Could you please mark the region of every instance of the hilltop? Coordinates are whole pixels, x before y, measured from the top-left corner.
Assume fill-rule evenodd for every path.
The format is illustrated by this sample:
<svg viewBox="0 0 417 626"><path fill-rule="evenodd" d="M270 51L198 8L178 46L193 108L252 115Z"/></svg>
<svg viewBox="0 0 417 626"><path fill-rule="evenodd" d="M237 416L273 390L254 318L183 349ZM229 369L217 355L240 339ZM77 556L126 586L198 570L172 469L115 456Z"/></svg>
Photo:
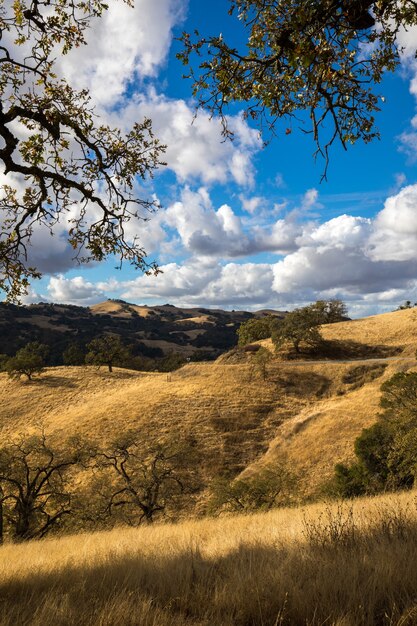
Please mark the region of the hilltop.
<svg viewBox="0 0 417 626"><path fill-rule="evenodd" d="M272 314L282 317L285 313L277 311L261 311L253 313L245 311L227 311L219 309L191 308L178 308L169 304L158 306L141 306L118 300L109 300L89 307L44 303L20 306L0 302L0 353L12 355L28 341L39 341L50 346L49 365L62 365L62 353L69 344L75 341L84 346L95 337L105 332L117 333L131 349L133 354L153 358L159 358L172 352L197 360L212 359L229 349L237 343L236 331L240 324L250 318Z"/></svg>
<svg viewBox="0 0 417 626"><path fill-rule="evenodd" d="M225 470L231 475L254 472L266 462L285 456L299 476L300 494L304 497L317 496L322 485L332 474L335 463L349 461L353 456L353 442L363 429L374 422L379 410L380 384L397 371L406 371L416 366L414 355L417 338L416 311L405 310L364 319L329 325L321 329L326 340L353 348L356 359L324 359L308 362L273 360L269 366L267 380L262 380L253 370L252 355L244 355L239 363L230 363L223 358L213 363L191 363L170 375L117 369L113 374L90 367L50 367L41 378L29 384L10 381L5 374L0 375L0 421L4 438L42 420L48 432L65 435L80 432L92 438L107 440L127 428L138 427L151 437L165 433L191 434L195 439L202 454L202 468L207 481Z"/></svg>

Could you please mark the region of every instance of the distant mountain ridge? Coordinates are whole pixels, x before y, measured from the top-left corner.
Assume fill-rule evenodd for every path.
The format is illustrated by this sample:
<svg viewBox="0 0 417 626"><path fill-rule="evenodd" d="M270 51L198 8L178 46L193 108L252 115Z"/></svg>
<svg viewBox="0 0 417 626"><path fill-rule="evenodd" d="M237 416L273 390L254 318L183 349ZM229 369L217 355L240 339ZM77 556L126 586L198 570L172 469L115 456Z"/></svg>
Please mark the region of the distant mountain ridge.
<svg viewBox="0 0 417 626"><path fill-rule="evenodd" d="M182 308L169 304L153 306L138 305L119 300L109 300L87 307L62 304L43 303L21 306L0 302L0 353L12 355L21 347L30 341L39 341L50 346L49 365L62 365L62 353L70 343L76 342L84 346L101 333L114 333L120 335L124 343L130 347L134 356L142 356L159 359L173 351L196 360L213 359L237 344L236 332L240 324L248 319L273 314L283 318L286 312L267 310L252 312L202 308Z"/></svg>

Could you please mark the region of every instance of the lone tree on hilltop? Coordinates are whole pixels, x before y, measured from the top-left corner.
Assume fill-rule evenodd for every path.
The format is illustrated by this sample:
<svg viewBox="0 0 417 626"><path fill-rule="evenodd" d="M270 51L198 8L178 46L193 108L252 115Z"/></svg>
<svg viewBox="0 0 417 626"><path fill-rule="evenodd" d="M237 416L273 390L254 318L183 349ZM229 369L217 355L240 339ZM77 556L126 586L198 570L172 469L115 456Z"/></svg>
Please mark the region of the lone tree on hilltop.
<svg viewBox="0 0 417 626"><path fill-rule="evenodd" d="M311 134L316 145L316 152L325 158L324 178L327 171L329 149L337 139L344 149L361 139L366 143L380 136L375 124L375 113L379 111L383 100L375 89L387 71L394 71L400 62L399 32L417 25L416 1L412 0L269 0L229 0L229 13L237 17L247 36L247 41L240 48L227 42L222 35L201 38L198 31L194 38L186 32L182 35L183 50L178 56L190 69L194 95L198 100L198 105L222 117L225 135L233 135L228 127L227 110L230 102L244 103L246 116L257 122L262 131L265 126L274 133L281 118L286 121L286 134L291 133L293 122L302 124L302 129ZM194 64L191 57L197 56L198 63Z"/></svg>
<svg viewBox="0 0 417 626"><path fill-rule="evenodd" d="M85 461L89 455L88 447L77 437L70 439L63 445L54 445L49 442L43 430L39 434L18 436L14 441L0 448L0 539L2 543L4 534L8 532L14 539L23 540L43 537L61 523L63 517L71 513L71 503L72 489L70 485L71 471Z"/></svg>
<svg viewBox="0 0 417 626"><path fill-rule="evenodd" d="M349 319L348 316L348 311L345 303L339 299L333 299L331 300L319 300L309 306L311 310L317 317L317 325L335 323Z"/></svg>
<svg viewBox="0 0 417 626"><path fill-rule="evenodd" d="M317 347L323 341L318 326L318 319L315 311L309 306L303 308L299 308L287 314L280 324L273 333L272 340L276 347L279 348L286 342L291 342L297 354L301 352L300 346L303 342L311 347Z"/></svg>
<svg viewBox="0 0 417 626"><path fill-rule="evenodd" d="M119 335L109 335L105 334L92 340L87 346L88 352L85 358L85 362L88 364L93 364L98 366L107 365L109 373L113 371L113 366L118 365L123 366L128 359L130 355L128 348L122 344Z"/></svg>
<svg viewBox="0 0 417 626"><path fill-rule="evenodd" d="M147 179L162 163L161 158L165 149L154 136L150 118L137 122L127 134L97 121L87 90L77 91L59 74L55 62L56 58L86 43L85 34L93 19L100 17L108 5L101 0L86 2L82 0L29 0L25 2L0 2L0 26L2 33L0 56L0 162L7 179L1 189L3 214L0 223L0 288L6 292L10 300L17 300L26 291L30 279L40 278L40 270L28 263L28 252L34 227L41 226L53 232L58 223L67 227L67 240L74 250L74 256L82 262L99 261L114 253L121 261L127 260L135 267L145 271L157 271L156 264L145 259L145 252L136 239L129 238L124 227L129 220L145 221L158 204L155 200L138 198L134 190L136 178Z"/></svg>
<svg viewBox="0 0 417 626"><path fill-rule="evenodd" d="M24 347L17 351L16 355L5 360L3 367L7 372L11 378L18 379L22 376L26 376L28 380L32 380L32 377L36 374L41 374L44 370L45 360L50 349L45 345L38 342L31 342Z"/></svg>

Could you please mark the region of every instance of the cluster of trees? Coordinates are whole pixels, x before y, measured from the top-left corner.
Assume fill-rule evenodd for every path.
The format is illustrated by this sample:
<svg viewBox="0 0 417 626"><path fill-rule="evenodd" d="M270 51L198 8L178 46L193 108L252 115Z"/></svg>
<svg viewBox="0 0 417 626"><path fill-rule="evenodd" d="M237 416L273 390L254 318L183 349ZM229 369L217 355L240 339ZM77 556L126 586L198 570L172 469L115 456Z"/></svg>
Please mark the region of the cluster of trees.
<svg viewBox="0 0 417 626"><path fill-rule="evenodd" d="M340 464L336 465L334 483L332 487L339 496L350 497L387 490L406 489L413 486L417 475L417 372L399 372L381 386L381 405L384 409L377 422L369 428L363 430L362 434L356 439L354 447L357 460L350 465Z"/></svg>
<svg viewBox="0 0 417 626"><path fill-rule="evenodd" d="M319 300L307 306L293 310L281 318L271 315L258 319L254 318L243 323L238 329L239 345L244 346L251 342L271 337L277 350L286 343L291 343L297 354L301 352L301 346L306 345L314 348L320 345L322 338L319 327L324 324L334 323L349 319L346 304L337 298L330 300Z"/></svg>
<svg viewBox="0 0 417 626"><path fill-rule="evenodd" d="M132 356L128 347L124 345L118 335L104 334L92 340L85 348L81 344L74 342L67 347L63 354L63 361L65 365L73 365L77 366L85 364L107 367L109 372L113 371L113 366L125 367L143 370L173 371L186 363L186 359L180 355L175 353L170 354L162 359L155 360ZM25 375L29 381L36 375L43 374L49 350L48 346L39 342L30 342L16 352L15 356L0 355L0 370L8 373L11 378L18 379Z"/></svg>
<svg viewBox="0 0 417 626"><path fill-rule="evenodd" d="M204 486L196 442L192 436L172 437L153 441L138 430L127 430L105 445L96 443L79 436L74 436L64 441L46 435L42 427L30 435L21 434L0 448L0 544L5 540L22 541L41 538L51 533L58 532L109 528L121 523L133 526L149 524L161 518L178 519L183 511L190 512ZM206 509L209 514L266 510L287 504L294 493L296 478L284 461L266 466L250 476L234 479L219 478L212 481L210 488L211 497Z"/></svg>
<svg viewBox="0 0 417 626"><path fill-rule="evenodd" d="M186 496L190 498L198 483L198 475L194 442L190 438L179 444L179 438L155 442L151 442L137 431L129 431L122 434L114 441L103 447L77 436L60 443L48 437L41 428L36 434L22 435L0 448L0 543L6 536L16 540L25 540L43 537L50 532L66 528L72 529L94 527L105 527L121 522L137 525L143 522L152 523L156 517L166 515L168 511L181 508L182 499Z"/></svg>

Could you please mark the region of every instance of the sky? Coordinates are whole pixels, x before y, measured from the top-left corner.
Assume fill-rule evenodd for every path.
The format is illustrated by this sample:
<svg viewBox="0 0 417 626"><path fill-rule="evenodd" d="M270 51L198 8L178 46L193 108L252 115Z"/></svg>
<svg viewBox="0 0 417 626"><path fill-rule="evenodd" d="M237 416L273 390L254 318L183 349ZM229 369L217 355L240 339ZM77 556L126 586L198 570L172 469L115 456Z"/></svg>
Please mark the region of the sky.
<svg viewBox="0 0 417 626"><path fill-rule="evenodd" d="M179 49L177 38L183 30L240 38L238 22L227 15L227 0L210 0L210 4L197 0L136 0L135 8L110 0L110 8L87 33L88 45L58 59L58 69L75 88L88 88L97 112L104 121L128 130L136 120L151 116L155 133L167 146L166 165L139 189L141 195L157 198L163 207L146 223L133 222L128 225L129 235L138 237L149 258L158 262L163 273L149 277L125 265L117 271L115 259L85 267L75 263L62 226L53 237L39 229L35 231L29 260L45 274L41 280L33 283L24 303L57 302L87 306L112 297L139 304L165 304L251 310L266 308L289 310L319 299L341 298L347 305L352 318L393 310L405 300L417 301L417 61L412 57L417 45L417 29L401 35L404 51L401 70L386 78L377 91L385 98L377 122L383 138L368 145L358 143L345 152L339 147L333 148L327 182L320 182L324 162L313 160L314 145L311 138L294 127L290 135L285 133L286 123L278 128L278 135L266 147L236 107L229 120L236 137L233 142L222 140L220 121L201 111L193 122L194 108L190 82L182 77L184 69L175 56Z"/></svg>

